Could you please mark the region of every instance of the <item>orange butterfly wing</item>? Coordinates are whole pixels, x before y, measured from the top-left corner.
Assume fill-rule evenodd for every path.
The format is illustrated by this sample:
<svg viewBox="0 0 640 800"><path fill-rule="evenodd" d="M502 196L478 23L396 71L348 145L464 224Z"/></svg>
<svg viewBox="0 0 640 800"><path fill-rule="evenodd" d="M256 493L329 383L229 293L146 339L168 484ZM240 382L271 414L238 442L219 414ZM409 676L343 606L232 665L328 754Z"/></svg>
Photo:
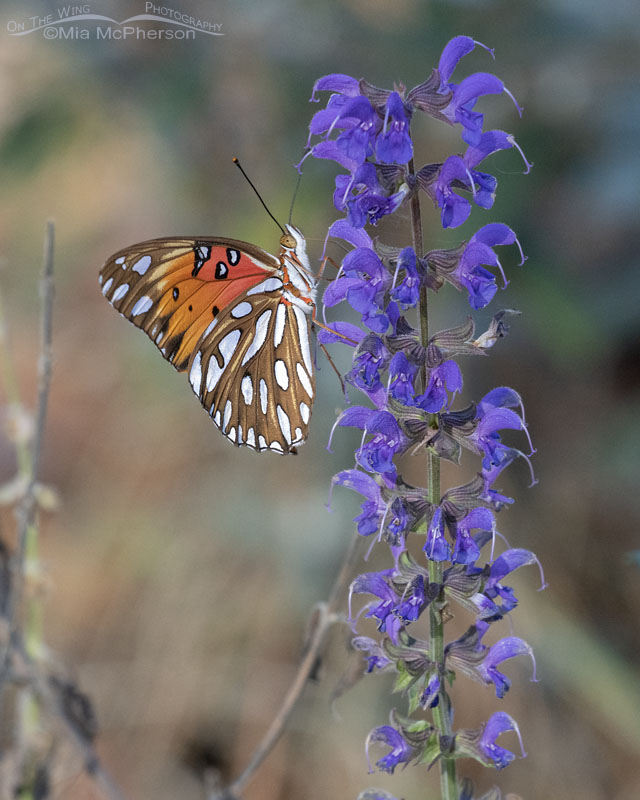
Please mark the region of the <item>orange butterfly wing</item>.
<svg viewBox="0 0 640 800"><path fill-rule="evenodd" d="M185 370L198 342L219 312L234 301L244 292L279 270L279 262L275 257L252 245L232 240L202 237L197 239L155 239L126 248L113 255L99 272L102 292L115 308L135 325L145 331L168 361L179 371Z"/></svg>

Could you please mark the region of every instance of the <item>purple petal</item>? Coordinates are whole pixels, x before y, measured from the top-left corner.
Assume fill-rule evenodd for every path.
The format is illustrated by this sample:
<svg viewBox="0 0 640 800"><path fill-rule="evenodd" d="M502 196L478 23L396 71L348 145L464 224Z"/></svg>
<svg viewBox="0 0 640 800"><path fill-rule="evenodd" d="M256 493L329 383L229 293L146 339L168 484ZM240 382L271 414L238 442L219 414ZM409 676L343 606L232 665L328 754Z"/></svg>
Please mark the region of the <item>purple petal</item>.
<svg viewBox="0 0 640 800"><path fill-rule="evenodd" d="M377 483L371 476L356 469L348 469L340 472L334 476L333 482L338 485L344 486L357 492L370 500L379 500L381 495L380 487Z"/></svg>
<svg viewBox="0 0 640 800"><path fill-rule="evenodd" d="M336 221L330 226L328 234L333 237L342 239L359 248L365 248L372 249L373 245L371 238L365 230L351 226L346 220L341 219Z"/></svg>
<svg viewBox="0 0 640 800"><path fill-rule="evenodd" d="M312 155L317 158L334 160L346 169L352 172L357 168L358 162L346 154L344 150L337 145L335 141L321 141L312 148Z"/></svg>
<svg viewBox="0 0 640 800"><path fill-rule="evenodd" d="M460 35L450 40L445 46L440 57L438 67L438 71L441 77L442 85L450 83L448 82L459 61L466 55L473 51L475 47L475 43L473 39L467 36Z"/></svg>
<svg viewBox="0 0 640 800"><path fill-rule="evenodd" d="M334 321L330 323L330 329L323 328L318 331L317 335L317 339L320 343L325 344L337 342L354 347L353 342L360 342L366 335L362 329L350 323L341 321Z"/></svg>
<svg viewBox="0 0 640 800"><path fill-rule="evenodd" d="M315 95L317 91L333 91L343 95L352 96L356 96L360 94L360 88L358 80L347 75L337 73L327 75L317 80L314 85L311 101L317 102Z"/></svg>
<svg viewBox="0 0 640 800"><path fill-rule="evenodd" d="M352 406L342 413L339 417L336 424L340 426L350 426L365 429L369 420L378 413L368 407Z"/></svg>

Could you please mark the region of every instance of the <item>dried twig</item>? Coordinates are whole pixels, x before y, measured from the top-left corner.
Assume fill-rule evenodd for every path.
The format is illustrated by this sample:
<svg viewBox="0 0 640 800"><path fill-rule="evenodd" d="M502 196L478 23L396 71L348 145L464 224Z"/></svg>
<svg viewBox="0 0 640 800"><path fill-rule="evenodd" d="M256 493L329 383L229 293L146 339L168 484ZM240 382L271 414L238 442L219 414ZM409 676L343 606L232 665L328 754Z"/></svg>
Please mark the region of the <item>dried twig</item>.
<svg viewBox="0 0 640 800"><path fill-rule="evenodd" d="M353 570L361 537L356 532L350 544L342 564L341 570L333 585L327 602L320 605L314 609L315 618L305 653L292 683L276 716L252 755L247 765L240 775L226 789L209 793L208 800L238 800L254 774L265 760L284 732L285 727L306 684L316 665L329 628L337 620L336 611Z"/></svg>

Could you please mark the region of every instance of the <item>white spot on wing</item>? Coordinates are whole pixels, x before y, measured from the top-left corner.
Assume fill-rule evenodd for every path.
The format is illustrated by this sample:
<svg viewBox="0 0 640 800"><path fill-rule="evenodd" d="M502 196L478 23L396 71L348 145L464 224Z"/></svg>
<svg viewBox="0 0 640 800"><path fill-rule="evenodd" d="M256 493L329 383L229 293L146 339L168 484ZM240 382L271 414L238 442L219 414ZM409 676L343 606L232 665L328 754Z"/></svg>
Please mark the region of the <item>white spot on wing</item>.
<svg viewBox="0 0 640 800"><path fill-rule="evenodd" d="M123 266L123 268L127 268L125 266L125 262L126 258L123 256L116 259L115 258L115 263Z"/></svg>
<svg viewBox="0 0 640 800"><path fill-rule="evenodd" d="M265 438L261 435L259 435L258 439L259 445L259 450L268 449L268 446Z"/></svg>
<svg viewBox="0 0 640 800"><path fill-rule="evenodd" d="M286 307L284 303L279 303L276 314L274 334L274 346L278 347L282 340L284 333L286 318Z"/></svg>
<svg viewBox="0 0 640 800"><path fill-rule="evenodd" d="M271 309L268 309L259 316L256 325L256 329L253 341L243 357L241 364L244 365L258 352L265 342L269 323L272 313Z"/></svg>
<svg viewBox="0 0 640 800"><path fill-rule="evenodd" d="M159 344L161 341L164 335L165 334L161 331L157 336L155 340L156 344Z"/></svg>
<svg viewBox="0 0 640 800"><path fill-rule="evenodd" d="M218 346L224 362L224 366L226 366L234 353L241 335L241 330L235 330L223 337Z"/></svg>
<svg viewBox="0 0 640 800"><path fill-rule="evenodd" d="M313 396L312 385L310 380L306 372L301 364L297 362L296 369L298 377L309 397L312 398Z"/></svg>
<svg viewBox="0 0 640 800"><path fill-rule="evenodd" d="M123 298L127 294L130 284L126 283L119 286L114 293L112 298L112 302L115 302Z"/></svg>
<svg viewBox="0 0 640 800"><path fill-rule="evenodd" d="M310 409L308 405L303 402L299 404L300 413L304 423L308 423L310 416Z"/></svg>
<svg viewBox="0 0 640 800"><path fill-rule="evenodd" d="M198 351L192 364L189 375L189 379L194 391L198 394L200 393L202 375L201 368L201 352Z"/></svg>
<svg viewBox="0 0 640 800"><path fill-rule="evenodd" d="M286 365L283 360L279 359L275 361L274 369L276 380L279 386L285 391L288 389L289 383L289 377Z"/></svg>
<svg viewBox="0 0 640 800"><path fill-rule="evenodd" d="M260 397L260 402L262 413L266 414L267 410L268 400L268 394L267 385L264 379L260 379L259 387Z"/></svg>
<svg viewBox="0 0 640 800"><path fill-rule="evenodd" d="M301 429L300 428L296 428L294 436L294 443L298 443L302 441L303 441L303 434Z"/></svg>
<svg viewBox="0 0 640 800"><path fill-rule="evenodd" d="M230 399L226 403L224 411L223 424L221 429L224 431L229 423L232 413L233 408Z"/></svg>
<svg viewBox="0 0 640 800"><path fill-rule="evenodd" d="M207 373L206 387L209 392L213 391L222 374L224 367L220 367L216 358L213 354L209 361Z"/></svg>
<svg viewBox="0 0 640 800"><path fill-rule="evenodd" d="M102 288L102 292L105 296L107 294L113 282L113 278L109 278L106 282Z"/></svg>
<svg viewBox="0 0 640 800"><path fill-rule="evenodd" d="M271 277L263 281L247 291L247 296L249 296L277 290L282 288L283 284L279 278L275 277Z"/></svg>
<svg viewBox="0 0 640 800"><path fill-rule="evenodd" d="M251 377L247 375L242 378L241 385L241 389L246 405L250 405L252 401L253 397L253 385Z"/></svg>
<svg viewBox="0 0 640 800"><path fill-rule="evenodd" d="M219 427L221 426L221 414L219 410L218 410L214 416L214 420L215 424Z"/></svg>
<svg viewBox="0 0 640 800"><path fill-rule="evenodd" d="M238 251L230 248L227 251L229 262L231 266L235 266L240 260L240 255Z"/></svg>
<svg viewBox="0 0 640 800"><path fill-rule="evenodd" d="M151 264L151 256L145 255L140 258L132 267L132 271L139 273L140 275L144 275L148 269Z"/></svg>
<svg viewBox="0 0 640 800"><path fill-rule="evenodd" d="M203 339L204 338L210 334L217 324L218 320L217 317L210 322L205 331L203 335Z"/></svg>
<svg viewBox="0 0 640 800"><path fill-rule="evenodd" d="M237 319L243 317L247 315L251 312L252 308L251 304L245 301L243 301L231 309L230 315Z"/></svg>
<svg viewBox="0 0 640 800"><path fill-rule="evenodd" d="M247 432L246 441L247 444L253 447L257 446L256 445L255 434L254 428L250 428Z"/></svg>
<svg viewBox="0 0 640 800"><path fill-rule="evenodd" d="M274 441L269 445L269 449L281 453L285 452L284 451L280 443L276 441Z"/></svg>
<svg viewBox="0 0 640 800"><path fill-rule="evenodd" d="M147 296L143 296L137 300L131 312L132 316L136 316L145 312L149 310L153 304L153 302L151 298Z"/></svg>
<svg viewBox="0 0 640 800"><path fill-rule="evenodd" d="M236 431L235 427L232 427L227 433L228 438L233 442L237 441L236 440Z"/></svg>
<svg viewBox="0 0 640 800"><path fill-rule="evenodd" d="M277 414L280 427L283 435L288 444L291 444L292 440L291 435L291 427L289 417L281 406L277 404Z"/></svg>
<svg viewBox="0 0 640 800"><path fill-rule="evenodd" d="M238 424L238 429L237 440L238 444L242 444L243 442L243 433L242 426Z"/></svg>
<svg viewBox="0 0 640 800"><path fill-rule="evenodd" d="M310 375L312 372L312 363L309 340L309 332L307 319L302 309L297 306L292 306L298 324L299 340L305 364Z"/></svg>

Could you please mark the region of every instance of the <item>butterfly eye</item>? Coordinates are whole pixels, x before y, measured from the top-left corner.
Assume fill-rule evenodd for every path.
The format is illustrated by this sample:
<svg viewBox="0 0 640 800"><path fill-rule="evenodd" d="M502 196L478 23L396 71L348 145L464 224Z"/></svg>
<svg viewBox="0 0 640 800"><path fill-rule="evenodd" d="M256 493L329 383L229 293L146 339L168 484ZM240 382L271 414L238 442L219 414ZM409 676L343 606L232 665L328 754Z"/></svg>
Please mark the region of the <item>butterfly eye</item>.
<svg viewBox="0 0 640 800"><path fill-rule="evenodd" d="M284 234L280 239L280 244L284 247L290 249L294 249L297 243L294 237L288 234Z"/></svg>

